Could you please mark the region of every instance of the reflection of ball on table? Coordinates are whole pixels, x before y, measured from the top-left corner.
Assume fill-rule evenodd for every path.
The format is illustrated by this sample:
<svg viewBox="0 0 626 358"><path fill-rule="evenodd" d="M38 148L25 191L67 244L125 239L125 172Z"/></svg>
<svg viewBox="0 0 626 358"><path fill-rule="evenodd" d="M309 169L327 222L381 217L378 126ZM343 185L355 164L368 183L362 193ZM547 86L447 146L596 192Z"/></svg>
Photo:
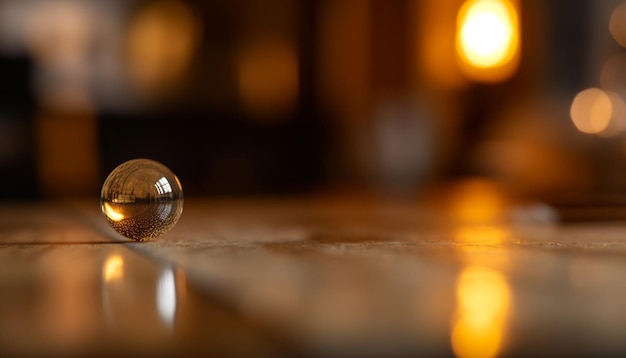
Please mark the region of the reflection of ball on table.
<svg viewBox="0 0 626 358"><path fill-rule="evenodd" d="M101 195L101 209L110 225L119 233L134 240L141 241L153 239L165 233L175 225L183 211L183 194L180 182L173 172L163 165L155 161L147 159L136 159L125 162L112 171L103 184Z"/></svg>

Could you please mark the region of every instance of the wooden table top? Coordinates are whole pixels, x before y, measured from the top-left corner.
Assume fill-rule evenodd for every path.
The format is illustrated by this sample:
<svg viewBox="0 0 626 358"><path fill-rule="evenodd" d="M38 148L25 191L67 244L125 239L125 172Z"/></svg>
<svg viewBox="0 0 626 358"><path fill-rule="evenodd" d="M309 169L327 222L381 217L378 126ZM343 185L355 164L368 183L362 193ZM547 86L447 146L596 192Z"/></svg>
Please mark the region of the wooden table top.
<svg viewBox="0 0 626 358"><path fill-rule="evenodd" d="M377 356L430 355L482 356L554 354L594 355L626 352L626 222L559 224L541 205L520 212L519 207L494 207L515 216L476 217L488 204L474 203L467 217L460 211L410 202L400 203L310 198L285 199L187 200L180 223L162 238L151 242L133 243L118 236L100 215L97 201L0 204L0 355L177 355L191 353L242 356Z"/></svg>

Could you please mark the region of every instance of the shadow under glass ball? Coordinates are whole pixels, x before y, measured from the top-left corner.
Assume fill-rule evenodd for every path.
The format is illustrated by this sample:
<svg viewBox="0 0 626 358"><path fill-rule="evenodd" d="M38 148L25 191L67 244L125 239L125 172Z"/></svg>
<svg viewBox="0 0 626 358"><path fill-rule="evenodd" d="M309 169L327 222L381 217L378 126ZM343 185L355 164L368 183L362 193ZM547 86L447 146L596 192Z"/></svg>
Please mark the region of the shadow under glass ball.
<svg viewBox="0 0 626 358"><path fill-rule="evenodd" d="M173 172L161 163L147 159L134 159L121 164L110 173L103 185L100 199L102 212L111 226L119 233L124 236L138 241L142 241L154 239L162 235L174 226L178 220L183 210L183 192L180 182Z"/></svg>

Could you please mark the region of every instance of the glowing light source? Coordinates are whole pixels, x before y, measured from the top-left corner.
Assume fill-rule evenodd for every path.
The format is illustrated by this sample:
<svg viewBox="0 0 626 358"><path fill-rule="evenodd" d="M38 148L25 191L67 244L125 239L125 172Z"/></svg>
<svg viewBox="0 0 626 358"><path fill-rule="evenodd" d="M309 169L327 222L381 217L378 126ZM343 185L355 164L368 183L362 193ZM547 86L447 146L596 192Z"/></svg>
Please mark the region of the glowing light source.
<svg viewBox="0 0 626 358"><path fill-rule="evenodd" d="M470 266L462 272L457 283L457 315L451 335L452 348L457 357L495 357L501 349L504 334L504 330L511 299L510 289L504 277L496 271L480 266Z"/></svg>
<svg viewBox="0 0 626 358"><path fill-rule="evenodd" d="M112 209L111 205L105 202L103 205L103 210L105 215L109 218L114 221L120 221L124 219L124 215L113 208Z"/></svg>
<svg viewBox="0 0 626 358"><path fill-rule="evenodd" d="M578 93L575 97L571 105L570 113L572 121L578 130L584 133L593 134L597 134L603 132L609 125L612 115L612 101L608 94L597 88L589 88Z"/></svg>
<svg viewBox="0 0 626 358"><path fill-rule="evenodd" d="M473 79L489 82L495 82L503 80L510 76L517 67L519 52L519 28L517 11L511 2L504 0L469 0L461 7L457 19L457 34L456 41L457 51L461 60L461 66L467 76Z"/></svg>
<svg viewBox="0 0 626 358"><path fill-rule="evenodd" d="M108 258L105 262L103 268L103 277L105 282L110 282L118 279L122 277L124 272L124 263L122 257L118 255L113 255Z"/></svg>

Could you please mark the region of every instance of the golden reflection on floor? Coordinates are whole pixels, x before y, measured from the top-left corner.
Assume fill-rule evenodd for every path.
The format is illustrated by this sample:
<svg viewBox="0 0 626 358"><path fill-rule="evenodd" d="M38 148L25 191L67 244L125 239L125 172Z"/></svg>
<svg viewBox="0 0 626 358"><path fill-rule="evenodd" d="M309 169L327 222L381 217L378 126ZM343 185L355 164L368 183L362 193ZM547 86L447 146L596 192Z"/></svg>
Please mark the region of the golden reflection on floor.
<svg viewBox="0 0 626 358"><path fill-rule="evenodd" d="M451 341L454 353L459 357L483 357L488 358L495 357L500 351L506 326L507 315L510 308L511 292L504 276L495 270L480 266L469 266L464 269L460 275L457 284L457 309L451 336Z"/></svg>
<svg viewBox="0 0 626 358"><path fill-rule="evenodd" d="M257 201L190 201L179 224L159 240L144 243L113 241L96 203L77 207L75 212L65 207L40 205L0 207L0 356L27 355L152 355L281 356L449 356L470 357L570 355L626 352L625 323L626 224L620 223L532 226L507 223L500 211L507 208L483 210L480 215L438 221L430 207L364 205L358 202ZM461 213L482 201L468 199ZM458 194L458 199L475 197Z"/></svg>
<svg viewBox="0 0 626 358"><path fill-rule="evenodd" d="M505 215L508 201L502 190L492 182L475 179L458 183L454 188L455 194L451 197L452 217L452 226L457 226L454 236L460 260L464 263L456 282L456 309L452 317L450 339L453 352L458 358L494 358L503 350L513 296L505 274L510 258L504 247L511 239L511 229L505 222Z"/></svg>

